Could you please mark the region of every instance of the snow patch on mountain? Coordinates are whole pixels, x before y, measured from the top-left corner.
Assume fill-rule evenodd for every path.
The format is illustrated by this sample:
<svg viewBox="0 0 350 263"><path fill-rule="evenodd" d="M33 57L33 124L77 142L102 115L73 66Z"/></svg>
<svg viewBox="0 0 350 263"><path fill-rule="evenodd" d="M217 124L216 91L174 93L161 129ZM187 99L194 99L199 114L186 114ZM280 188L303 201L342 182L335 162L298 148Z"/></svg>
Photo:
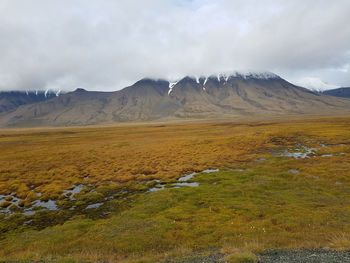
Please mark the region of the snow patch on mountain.
<svg viewBox="0 0 350 263"><path fill-rule="evenodd" d="M208 77L206 77L203 84L203 88L205 86L208 80Z"/></svg>
<svg viewBox="0 0 350 263"><path fill-rule="evenodd" d="M278 79L280 78L278 75L271 72L265 71L267 72L249 71L232 71L234 72L230 72L224 73L222 74L224 78L228 79L227 80L231 77L240 77L244 79L263 79L267 80L272 79Z"/></svg>
<svg viewBox="0 0 350 263"><path fill-rule="evenodd" d="M169 82L169 86L168 95L170 95L171 91L172 93L173 87L179 82Z"/></svg>

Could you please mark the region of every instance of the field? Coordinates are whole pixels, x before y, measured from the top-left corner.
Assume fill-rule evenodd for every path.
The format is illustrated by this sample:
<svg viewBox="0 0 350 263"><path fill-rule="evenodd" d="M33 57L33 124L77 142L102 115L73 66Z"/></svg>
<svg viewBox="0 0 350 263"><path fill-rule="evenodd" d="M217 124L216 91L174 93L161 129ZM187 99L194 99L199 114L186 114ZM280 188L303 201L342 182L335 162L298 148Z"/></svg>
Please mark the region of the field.
<svg viewBox="0 0 350 263"><path fill-rule="evenodd" d="M232 122L171 125L166 123L157 125L136 125L128 127L95 127L0 130L0 260L83 262L149 262L180 259L189 255L219 253L258 253L269 248L321 247L339 250L350 250L350 117L301 119L246 122Z"/></svg>

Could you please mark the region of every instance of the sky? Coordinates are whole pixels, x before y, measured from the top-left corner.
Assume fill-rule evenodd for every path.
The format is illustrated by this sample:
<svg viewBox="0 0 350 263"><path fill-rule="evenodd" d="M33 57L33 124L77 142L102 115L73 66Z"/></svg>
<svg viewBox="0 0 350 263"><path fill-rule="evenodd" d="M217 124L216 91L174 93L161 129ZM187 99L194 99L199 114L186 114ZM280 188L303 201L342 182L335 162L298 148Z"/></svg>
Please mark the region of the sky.
<svg viewBox="0 0 350 263"><path fill-rule="evenodd" d="M111 91L121 89L145 77L161 78L173 80L189 75L198 76L236 70L271 71L293 83L310 88L328 89L343 86L350 86L350 29L349 22L350 0L148 0L0 0L0 90L25 90L52 89L73 90L80 87L89 90Z"/></svg>

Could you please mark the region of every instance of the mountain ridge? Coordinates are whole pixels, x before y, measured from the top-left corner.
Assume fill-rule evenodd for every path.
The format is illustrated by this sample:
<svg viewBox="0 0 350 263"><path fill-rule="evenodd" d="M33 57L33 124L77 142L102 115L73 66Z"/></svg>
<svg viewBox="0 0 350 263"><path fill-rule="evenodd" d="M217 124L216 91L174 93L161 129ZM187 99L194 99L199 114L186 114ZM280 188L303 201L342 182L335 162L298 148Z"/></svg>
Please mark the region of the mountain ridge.
<svg viewBox="0 0 350 263"><path fill-rule="evenodd" d="M275 74L271 73L251 73L243 74L235 73L230 75L222 74L198 77L187 76L175 82L161 79L144 78L125 88L114 92L108 92L88 91L79 89L48 100L28 105L23 105L14 110L0 114L0 126L4 127L15 126L57 126L84 125L117 122L144 121L203 118L261 117L306 114L340 114L350 112L350 100L322 95L292 84Z"/></svg>
<svg viewBox="0 0 350 263"><path fill-rule="evenodd" d="M30 104L40 102L55 97L59 95L59 93L48 90L36 90L34 91L0 91L0 113L12 110L22 105Z"/></svg>
<svg viewBox="0 0 350 263"><path fill-rule="evenodd" d="M322 93L326 95L338 97L345 98L350 98L350 87L342 87L340 88L334 89L323 91Z"/></svg>

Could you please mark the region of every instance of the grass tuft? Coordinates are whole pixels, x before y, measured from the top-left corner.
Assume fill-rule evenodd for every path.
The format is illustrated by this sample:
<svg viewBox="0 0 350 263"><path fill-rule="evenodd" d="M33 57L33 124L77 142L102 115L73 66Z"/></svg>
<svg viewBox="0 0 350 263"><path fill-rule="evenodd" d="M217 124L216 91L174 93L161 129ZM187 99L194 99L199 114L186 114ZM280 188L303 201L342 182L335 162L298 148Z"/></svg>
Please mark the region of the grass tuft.
<svg viewBox="0 0 350 263"><path fill-rule="evenodd" d="M330 242L329 244L332 249L343 251L347 251L350 250L350 234L348 233L339 233L334 235L330 238Z"/></svg>

